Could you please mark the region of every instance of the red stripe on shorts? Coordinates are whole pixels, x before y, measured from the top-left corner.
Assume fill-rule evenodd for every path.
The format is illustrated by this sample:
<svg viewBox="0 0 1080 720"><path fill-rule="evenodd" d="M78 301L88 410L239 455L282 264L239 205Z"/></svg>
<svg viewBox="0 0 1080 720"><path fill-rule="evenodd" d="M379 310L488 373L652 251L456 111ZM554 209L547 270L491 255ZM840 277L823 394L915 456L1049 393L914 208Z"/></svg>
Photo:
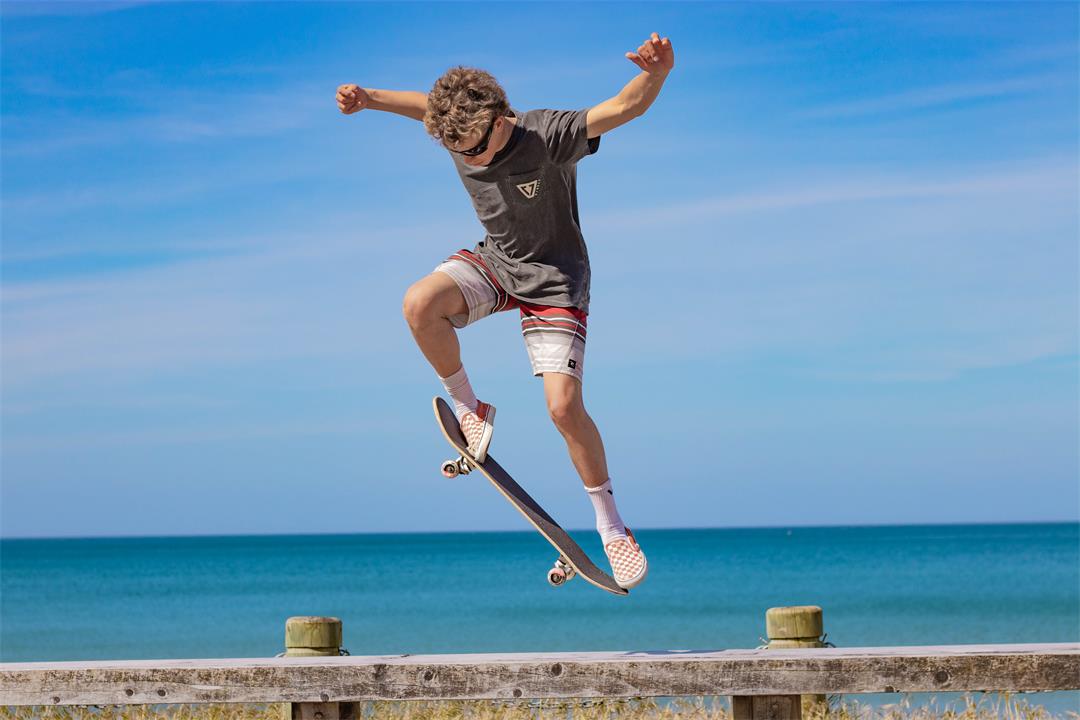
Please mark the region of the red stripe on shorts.
<svg viewBox="0 0 1080 720"><path fill-rule="evenodd" d="M521 323L523 332L572 332L585 343L586 338L587 314L576 308L552 307L521 303Z"/></svg>
<svg viewBox="0 0 1080 720"><path fill-rule="evenodd" d="M496 277L484 263L478 255L466 249L463 249L451 256L450 260L457 259L470 264L480 271L487 281L496 292L496 301L492 313L512 308L517 304L510 304L511 297L501 285Z"/></svg>

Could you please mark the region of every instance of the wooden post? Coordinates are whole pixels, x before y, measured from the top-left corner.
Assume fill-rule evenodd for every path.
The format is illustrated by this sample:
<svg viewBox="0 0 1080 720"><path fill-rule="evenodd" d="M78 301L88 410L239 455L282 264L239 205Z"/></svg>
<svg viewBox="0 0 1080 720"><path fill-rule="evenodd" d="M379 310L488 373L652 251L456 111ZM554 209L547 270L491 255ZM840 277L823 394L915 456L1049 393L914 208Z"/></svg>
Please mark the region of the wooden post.
<svg viewBox="0 0 1080 720"><path fill-rule="evenodd" d="M772 607L766 612L766 626L769 649L785 648L822 647L823 624L821 608L816 606ZM783 695L779 696L732 696L731 701L734 720L801 720L804 715L809 716L812 708L818 703L826 703L825 695Z"/></svg>
<svg viewBox="0 0 1080 720"><path fill-rule="evenodd" d="M298 616L287 618L285 634L286 657L338 656L341 654L342 624L340 619L329 617ZM317 703L290 703L286 705L285 720L351 720L354 716L355 707L353 703L321 702Z"/></svg>
<svg viewBox="0 0 1080 720"><path fill-rule="evenodd" d="M734 720L801 720L802 715L799 695L783 695L779 696L731 696L732 714Z"/></svg>
<svg viewBox="0 0 1080 720"><path fill-rule="evenodd" d="M810 648L826 647L822 639L824 634L822 609L817 606L773 607L766 612L766 624L769 649ZM808 716L815 705L827 703L827 697L822 694L803 694L801 703L803 714Z"/></svg>

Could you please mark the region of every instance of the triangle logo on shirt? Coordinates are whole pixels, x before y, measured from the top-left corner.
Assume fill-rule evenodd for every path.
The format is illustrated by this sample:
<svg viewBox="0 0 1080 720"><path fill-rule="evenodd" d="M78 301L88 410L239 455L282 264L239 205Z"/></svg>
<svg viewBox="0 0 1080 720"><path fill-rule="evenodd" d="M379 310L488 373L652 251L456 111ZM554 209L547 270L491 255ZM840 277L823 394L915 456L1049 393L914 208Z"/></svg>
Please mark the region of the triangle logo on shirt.
<svg viewBox="0 0 1080 720"><path fill-rule="evenodd" d="M539 179L530 182L516 185L519 190L524 196L526 198L531 200L536 197L539 183Z"/></svg>

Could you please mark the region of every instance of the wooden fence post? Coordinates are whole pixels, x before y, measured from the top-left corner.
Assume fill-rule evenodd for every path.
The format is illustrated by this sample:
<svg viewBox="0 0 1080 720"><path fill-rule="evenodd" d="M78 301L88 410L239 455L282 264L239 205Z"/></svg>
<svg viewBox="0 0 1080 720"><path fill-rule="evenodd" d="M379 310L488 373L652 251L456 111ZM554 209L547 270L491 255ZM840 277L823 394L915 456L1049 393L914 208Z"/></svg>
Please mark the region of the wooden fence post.
<svg viewBox="0 0 1080 720"><path fill-rule="evenodd" d="M822 647L823 624L821 608L816 606L772 607L766 613L766 634L769 639L767 648L779 648ZM827 702L824 695L783 695L779 696L731 696L732 713L734 720L801 720L818 703Z"/></svg>
<svg viewBox="0 0 1080 720"><path fill-rule="evenodd" d="M286 657L337 656L341 654L342 626L340 619L329 617L296 616L287 619L285 633ZM290 703L286 705L285 720L350 720L354 717L355 707L353 703L321 702L317 703Z"/></svg>
<svg viewBox="0 0 1080 720"><path fill-rule="evenodd" d="M824 634L822 609L817 606L771 607L766 614L766 625L768 641L767 647L771 649L785 648L815 648L826 647L822 639ZM808 716L815 705L827 703L827 696L819 694L807 694L801 696L802 711L804 716Z"/></svg>

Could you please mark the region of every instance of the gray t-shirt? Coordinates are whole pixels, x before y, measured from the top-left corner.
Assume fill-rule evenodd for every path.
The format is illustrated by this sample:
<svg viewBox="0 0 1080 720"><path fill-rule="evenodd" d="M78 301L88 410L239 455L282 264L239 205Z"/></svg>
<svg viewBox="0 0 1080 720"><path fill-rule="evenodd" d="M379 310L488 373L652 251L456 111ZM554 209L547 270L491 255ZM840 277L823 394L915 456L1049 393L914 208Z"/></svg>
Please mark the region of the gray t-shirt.
<svg viewBox="0 0 1080 720"><path fill-rule="evenodd" d="M599 149L599 138L587 139L586 111L559 111L543 109L516 114L517 123L506 146L496 154L489 166L475 167L464 164L457 153L450 154L487 234L475 249L510 295L530 303L561 307L576 307L588 313L590 274L588 254L580 228L576 192L576 162Z"/></svg>

